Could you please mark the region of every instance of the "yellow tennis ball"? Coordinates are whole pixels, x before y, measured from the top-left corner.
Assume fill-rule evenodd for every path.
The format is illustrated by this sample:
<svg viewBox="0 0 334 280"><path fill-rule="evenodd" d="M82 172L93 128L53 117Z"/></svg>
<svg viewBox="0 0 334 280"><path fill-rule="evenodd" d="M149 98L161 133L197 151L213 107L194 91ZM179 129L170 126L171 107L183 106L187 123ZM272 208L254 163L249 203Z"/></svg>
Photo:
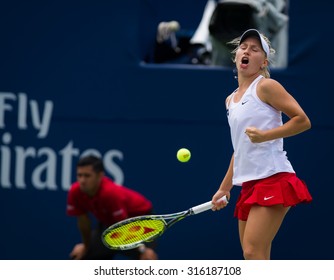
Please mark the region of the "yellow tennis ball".
<svg viewBox="0 0 334 280"><path fill-rule="evenodd" d="M189 150L185 148L182 148L178 150L177 155L177 159L181 162L188 162L190 160L191 156L191 154Z"/></svg>

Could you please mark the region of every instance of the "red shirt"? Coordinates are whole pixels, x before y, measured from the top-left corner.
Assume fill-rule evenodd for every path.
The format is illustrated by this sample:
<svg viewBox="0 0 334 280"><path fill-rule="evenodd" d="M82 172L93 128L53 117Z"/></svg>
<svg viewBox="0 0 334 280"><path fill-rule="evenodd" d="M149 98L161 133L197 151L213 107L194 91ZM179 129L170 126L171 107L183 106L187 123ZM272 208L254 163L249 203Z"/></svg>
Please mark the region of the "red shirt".
<svg viewBox="0 0 334 280"><path fill-rule="evenodd" d="M104 177L101 182L100 188L94 197L89 196L81 190L78 182L75 182L71 187L68 193L67 202L67 214L71 216L77 216L91 212L96 218L100 222L107 226L111 225L127 218L147 214L152 208L152 203L142 195L135 191L120 185L118 185L108 178Z"/></svg>

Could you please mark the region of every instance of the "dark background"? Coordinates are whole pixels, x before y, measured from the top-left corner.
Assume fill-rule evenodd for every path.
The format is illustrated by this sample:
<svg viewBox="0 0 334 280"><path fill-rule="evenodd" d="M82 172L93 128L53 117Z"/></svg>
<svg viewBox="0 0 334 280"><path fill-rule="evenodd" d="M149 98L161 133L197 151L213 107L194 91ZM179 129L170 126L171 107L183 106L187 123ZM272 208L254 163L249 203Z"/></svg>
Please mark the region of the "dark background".
<svg viewBox="0 0 334 280"><path fill-rule="evenodd" d="M0 186L0 215L2 222L0 234L0 259L67 259L72 246L80 240L75 219L65 215L68 184L62 183L62 168L69 167L63 164L62 149L72 143L77 150L70 167L72 174L71 181L75 180L74 165L80 154L87 149L97 149L103 156L110 150L120 151L123 155L114 160L125 176L119 179L125 185L141 192L153 201L156 212L161 214L180 211L209 200L218 188L228 166L232 151L224 104L225 97L238 86L231 68L191 65L152 64L142 62L153 51L156 28L160 21L178 20L184 29L195 30L201 19L206 0L141 0L101 1L1 1L0 6L0 92L25 93L29 100L36 100L42 112L44 101L51 100L54 105L50 129L46 138L38 138L32 124L33 118L28 113L26 129L17 129L17 105L14 100L6 102L13 106L13 110L4 112L5 126L0 128L0 159L4 159L8 149L12 158L10 162L0 161L1 168L10 167L11 187ZM321 1L291 1L289 9L289 61L287 69L271 70L272 78L279 80L298 101L312 121L312 130L284 141L288 156L298 175L306 181L314 199L313 204L301 205L291 210L273 244L272 259L333 259L333 228L329 226L332 210L331 205L333 193L332 180L334 130L333 125L332 61L333 31L329 22L332 17L333 3ZM208 212L184 220L159 239L158 255L162 259L242 259L237 230L237 221L233 216L234 204L240 189L235 186L229 207L219 212ZM34 186L32 176L35 168L47 160L55 172L56 185L51 188ZM26 188L17 188L15 181L17 147L36 149L36 155L26 160L25 178ZM176 159L176 150L186 146L193 154L189 163L179 163ZM5 133L12 135L10 143L2 138ZM52 149L53 159L43 148ZM47 171L40 176L47 181Z"/></svg>

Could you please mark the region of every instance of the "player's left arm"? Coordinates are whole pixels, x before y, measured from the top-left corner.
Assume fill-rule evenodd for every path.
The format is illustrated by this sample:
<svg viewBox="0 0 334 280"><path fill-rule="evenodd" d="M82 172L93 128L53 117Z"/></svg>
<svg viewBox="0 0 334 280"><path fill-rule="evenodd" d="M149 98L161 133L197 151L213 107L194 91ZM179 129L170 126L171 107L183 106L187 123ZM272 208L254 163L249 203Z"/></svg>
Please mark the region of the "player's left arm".
<svg viewBox="0 0 334 280"><path fill-rule="evenodd" d="M260 130L255 127L248 127L245 132L253 143L259 143L276 139L289 137L300 133L311 128L311 123L308 117L296 100L292 97L280 83L272 79L262 79L259 83L257 89L257 93L259 98L264 102L268 104L277 110L282 112L289 117L289 120L279 127L268 130Z"/></svg>

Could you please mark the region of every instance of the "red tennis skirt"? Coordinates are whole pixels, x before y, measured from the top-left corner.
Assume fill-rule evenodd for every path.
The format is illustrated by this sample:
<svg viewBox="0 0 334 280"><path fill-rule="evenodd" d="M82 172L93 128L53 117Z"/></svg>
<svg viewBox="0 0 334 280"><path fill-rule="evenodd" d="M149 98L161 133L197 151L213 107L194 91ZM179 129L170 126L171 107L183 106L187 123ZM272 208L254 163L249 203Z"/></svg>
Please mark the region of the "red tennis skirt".
<svg viewBox="0 0 334 280"><path fill-rule="evenodd" d="M308 203L312 201L312 198L304 181L300 180L295 173L282 172L263 179L249 181L242 184L242 188L236 204L234 216L240 220L246 221L248 217L252 205L269 206L281 204L285 207L294 206L300 203Z"/></svg>

